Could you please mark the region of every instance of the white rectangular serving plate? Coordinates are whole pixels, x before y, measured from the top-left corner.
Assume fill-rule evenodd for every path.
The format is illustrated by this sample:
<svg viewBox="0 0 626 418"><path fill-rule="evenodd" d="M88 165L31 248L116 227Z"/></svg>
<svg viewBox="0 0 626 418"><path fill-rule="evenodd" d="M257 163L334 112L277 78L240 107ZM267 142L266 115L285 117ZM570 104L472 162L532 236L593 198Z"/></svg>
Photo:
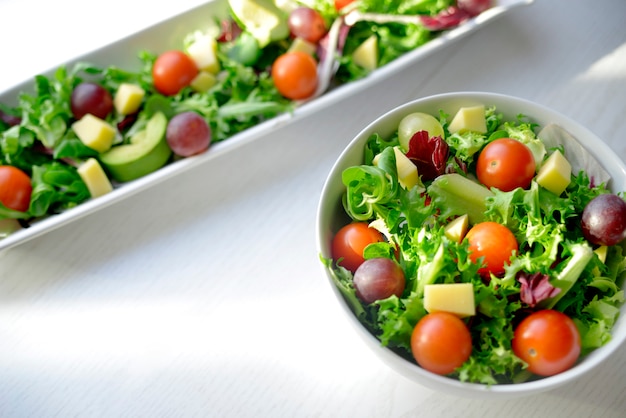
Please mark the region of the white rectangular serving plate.
<svg viewBox="0 0 626 418"><path fill-rule="evenodd" d="M179 160L139 179L120 185L108 194L85 202L62 213L49 216L34 222L28 227L15 232L0 241L0 251L13 247L129 197L138 192L189 169L209 161L235 149L239 146L260 137L276 128L298 118L308 116L376 83L389 77L490 22L516 7L530 4L535 0L499 0L493 8L451 30L444 32L438 37L373 72L366 78L340 86L315 99L301 105L293 113L281 115L212 145L207 152L196 156ZM141 50L149 50L156 53L175 48L180 48L186 35L196 30L206 30L211 26L213 17L225 17L229 14L227 0L214 0L162 21L138 32L50 69L42 74L50 77L60 65L66 64L71 67L75 63L85 61L104 68L110 65L115 65L123 69L135 69L140 63L136 54ZM32 91L33 77L31 79L0 93L0 102L14 106L21 91Z"/></svg>

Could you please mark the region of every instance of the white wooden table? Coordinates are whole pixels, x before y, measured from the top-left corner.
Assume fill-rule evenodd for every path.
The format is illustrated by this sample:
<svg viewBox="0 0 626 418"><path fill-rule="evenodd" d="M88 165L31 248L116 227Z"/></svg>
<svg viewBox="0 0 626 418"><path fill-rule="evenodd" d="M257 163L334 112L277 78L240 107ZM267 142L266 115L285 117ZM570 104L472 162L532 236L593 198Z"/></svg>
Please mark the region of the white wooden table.
<svg viewBox="0 0 626 418"><path fill-rule="evenodd" d="M469 90L505 93L536 101L574 118L603 138L622 159L626 160L625 122L626 116L626 4L623 0L583 1L537 0L532 5L517 9L392 78L223 156L120 203L0 254L0 417L161 417L301 417L468 417L621 417L626 416L626 347L583 380L555 391L524 399L489 401L453 398L422 387L388 369L366 349L341 313L321 272L315 246L314 223L320 189L332 164L348 141L370 121L390 109L409 100L436 93ZM161 2L42 0L0 0L0 91L52 66L198 4L200 0Z"/></svg>

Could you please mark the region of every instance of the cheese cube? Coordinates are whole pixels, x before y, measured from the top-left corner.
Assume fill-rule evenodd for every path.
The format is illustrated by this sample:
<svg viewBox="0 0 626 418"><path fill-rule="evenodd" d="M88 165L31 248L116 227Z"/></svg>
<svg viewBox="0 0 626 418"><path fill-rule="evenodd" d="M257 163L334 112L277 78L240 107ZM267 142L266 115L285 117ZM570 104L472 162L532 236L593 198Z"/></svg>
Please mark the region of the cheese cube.
<svg viewBox="0 0 626 418"><path fill-rule="evenodd" d="M289 48L288 52L300 51L312 56L316 53L316 45L302 38L296 37L292 42Z"/></svg>
<svg viewBox="0 0 626 418"><path fill-rule="evenodd" d="M571 165L559 150L555 150L542 165L536 177L536 182L541 186L558 196L567 188L571 181Z"/></svg>
<svg viewBox="0 0 626 418"><path fill-rule="evenodd" d="M438 312L448 312L462 318L475 315L475 305L473 284L469 283L451 283L449 284L434 284L426 285L424 289L424 307L429 313Z"/></svg>
<svg viewBox="0 0 626 418"><path fill-rule="evenodd" d="M372 71L377 68L378 64L378 39L376 35L371 35L361 44L355 49L352 55L353 60L355 64L369 71Z"/></svg>
<svg viewBox="0 0 626 418"><path fill-rule="evenodd" d="M220 71L220 65L217 54L217 43L216 39L209 35L204 35L196 38L187 48L187 54L193 59L199 71L205 71L216 74Z"/></svg>
<svg viewBox="0 0 626 418"><path fill-rule="evenodd" d="M91 114L87 114L83 117L72 124L72 128L80 140L87 146L101 153L106 151L111 148L116 134L116 129L105 121Z"/></svg>
<svg viewBox="0 0 626 418"><path fill-rule="evenodd" d="M418 184L419 180L417 166L397 147L393 148L394 152L396 161L396 168L400 185L404 188L409 189Z"/></svg>
<svg viewBox="0 0 626 418"><path fill-rule="evenodd" d="M205 92L215 85L217 81L215 75L206 71L200 71L192 81L191 80L190 87L198 92Z"/></svg>
<svg viewBox="0 0 626 418"><path fill-rule="evenodd" d="M461 134L469 131L483 134L487 132L485 110L484 105L476 105L478 106L461 107L454 116L448 127L449 133L459 133Z"/></svg>
<svg viewBox="0 0 626 418"><path fill-rule="evenodd" d="M604 245L603 245L601 247L600 245L597 249L593 250L603 264L604 262L605 264L606 260L608 250L608 247Z"/></svg>
<svg viewBox="0 0 626 418"><path fill-rule="evenodd" d="M112 191L113 187L104 171L98 161L94 158L90 158L80 165L77 170L78 173L86 185L90 193L93 198L101 196Z"/></svg>
<svg viewBox="0 0 626 418"><path fill-rule="evenodd" d="M444 228L444 232L445 236L449 239L454 242L461 242L465 236L468 230L469 226L469 216L466 214L458 217L449 222Z"/></svg>
<svg viewBox="0 0 626 418"><path fill-rule="evenodd" d="M122 83L117 90L114 99L114 106L117 112L122 115L126 115L134 113L139 109L145 95L145 90L136 84Z"/></svg>

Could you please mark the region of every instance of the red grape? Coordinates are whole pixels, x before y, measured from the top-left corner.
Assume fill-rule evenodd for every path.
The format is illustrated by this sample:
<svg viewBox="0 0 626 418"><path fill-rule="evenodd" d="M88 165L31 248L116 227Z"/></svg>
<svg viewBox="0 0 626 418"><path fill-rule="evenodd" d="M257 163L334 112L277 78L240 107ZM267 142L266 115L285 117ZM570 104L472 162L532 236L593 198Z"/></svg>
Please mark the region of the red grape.
<svg viewBox="0 0 626 418"><path fill-rule="evenodd" d="M105 88L98 84L87 82L82 82L75 87L71 96L71 109L73 114L76 119L80 119L86 114L91 114L99 118L104 119L113 111L113 100L112 96Z"/></svg>
<svg viewBox="0 0 626 418"><path fill-rule="evenodd" d="M298 7L291 12L288 19L288 23L291 34L294 37L298 37L312 43L316 43L326 34L327 30L325 22L320 13L313 9L308 7Z"/></svg>
<svg viewBox="0 0 626 418"><path fill-rule="evenodd" d="M211 133L209 125L204 118L197 113L192 111L188 111L176 115L169 121L166 132L166 139L170 147L174 153L180 156L187 157L203 152L209 147L211 140Z"/></svg>
<svg viewBox="0 0 626 418"><path fill-rule="evenodd" d="M377 300L385 299L393 295L400 297L404 291L405 285L405 277L402 269L397 262L387 258L373 258L364 261L354 273L353 281L357 297L367 304L371 303Z"/></svg>
<svg viewBox="0 0 626 418"><path fill-rule="evenodd" d="M581 224L584 237L593 244L610 246L617 244L626 238L626 202L620 197L614 194L601 194L590 201L585 207L583 211Z"/></svg>

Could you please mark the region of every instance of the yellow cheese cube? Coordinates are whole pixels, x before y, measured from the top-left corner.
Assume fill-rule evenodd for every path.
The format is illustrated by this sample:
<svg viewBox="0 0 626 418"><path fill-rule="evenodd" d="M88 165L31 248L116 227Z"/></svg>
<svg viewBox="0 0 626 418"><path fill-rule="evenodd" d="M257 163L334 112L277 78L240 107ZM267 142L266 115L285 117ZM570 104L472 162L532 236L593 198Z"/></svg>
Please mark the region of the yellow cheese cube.
<svg viewBox="0 0 626 418"><path fill-rule="evenodd" d="M217 74L220 70L220 65L217 54L217 43L216 39L209 35L204 35L196 38L187 48L187 52L194 62L199 70Z"/></svg>
<svg viewBox="0 0 626 418"><path fill-rule="evenodd" d="M465 236L468 230L469 226L469 216L466 214L458 217L449 222L444 228L444 232L445 236L452 241L457 242L461 242Z"/></svg>
<svg viewBox="0 0 626 418"><path fill-rule="evenodd" d="M122 83L117 90L114 99L114 106L117 112L122 115L126 115L134 113L139 109L145 95L145 90L136 84Z"/></svg>
<svg viewBox="0 0 626 418"><path fill-rule="evenodd" d="M302 38L296 37L292 42L289 48L288 52L300 51L312 56L316 53L316 45Z"/></svg>
<svg viewBox="0 0 626 418"><path fill-rule="evenodd" d="M602 263L605 263L606 261L607 254L608 250L608 246L607 246L604 245L600 246L596 249L594 251Z"/></svg>
<svg viewBox="0 0 626 418"><path fill-rule="evenodd" d="M395 156L398 178L400 185L407 189L409 189L418 184L419 180L417 167L415 165L397 146L393 148Z"/></svg>
<svg viewBox="0 0 626 418"><path fill-rule="evenodd" d="M460 317L475 316L475 303L473 285L470 283L452 283L450 284L434 284L426 285L424 289L424 307L429 313L436 312L448 312Z"/></svg>
<svg viewBox="0 0 626 418"><path fill-rule="evenodd" d="M87 146L101 153L106 151L111 148L116 134L116 129L105 121L91 114L86 114L84 117L72 124L72 128L80 140Z"/></svg>
<svg viewBox="0 0 626 418"><path fill-rule="evenodd" d="M541 186L558 196L567 188L571 181L571 165L559 150L555 150L542 165L536 177L536 182Z"/></svg>
<svg viewBox="0 0 626 418"><path fill-rule="evenodd" d="M482 105L476 105L478 106L461 107L454 116L448 127L449 133L457 133L474 132L482 134L487 132L485 111L485 107Z"/></svg>
<svg viewBox="0 0 626 418"><path fill-rule="evenodd" d="M380 161L380 155L382 154L376 154L373 159L372 164L375 166L379 165L378 164L379 159Z"/></svg>
<svg viewBox="0 0 626 418"><path fill-rule="evenodd" d="M101 196L110 192L113 190L112 185L98 161L94 158L90 158L80 165L77 170L78 173L86 185L90 193L93 198Z"/></svg>
<svg viewBox="0 0 626 418"><path fill-rule="evenodd" d="M206 71L200 71L192 81L191 80L190 87L198 92L205 92L215 85L217 81L215 75Z"/></svg>
<svg viewBox="0 0 626 418"><path fill-rule="evenodd" d="M378 39L376 35L372 35L360 44L354 51L352 55L354 63L363 68L369 71L372 71L377 68L378 62Z"/></svg>

